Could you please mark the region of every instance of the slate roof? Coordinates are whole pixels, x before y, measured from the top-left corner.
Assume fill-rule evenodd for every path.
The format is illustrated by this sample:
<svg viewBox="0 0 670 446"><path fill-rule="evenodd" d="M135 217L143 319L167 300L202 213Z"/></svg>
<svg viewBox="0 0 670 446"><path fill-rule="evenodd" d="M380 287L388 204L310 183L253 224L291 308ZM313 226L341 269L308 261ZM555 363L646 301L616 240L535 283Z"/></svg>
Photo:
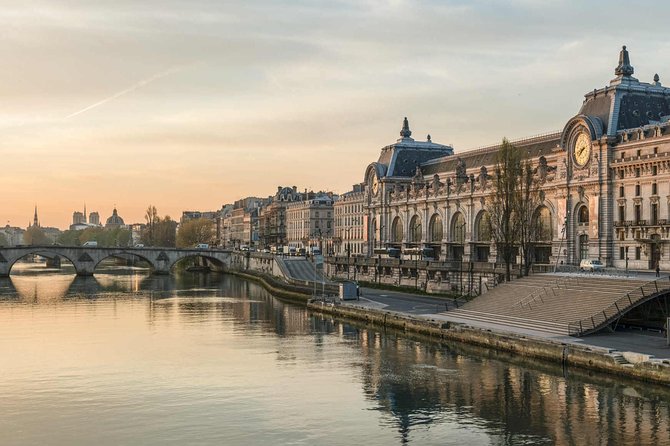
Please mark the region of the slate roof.
<svg viewBox="0 0 670 446"><path fill-rule="evenodd" d="M427 161L453 154L453 147L435 143L430 140L430 135L428 135L427 141L417 141L411 138L411 133L406 117L400 134L401 138L395 143L383 148L377 163L386 166L386 177L413 177L416 172L416 167Z"/></svg>
<svg viewBox="0 0 670 446"><path fill-rule="evenodd" d="M460 152L456 155L433 160L422 164L421 168L423 176L433 175L437 173L455 173L460 158L465 163L466 169L475 168L479 168L485 166L489 167L495 165L496 160L496 156L501 144L497 144L488 147ZM536 158L543 155L548 156L560 143L561 132L554 132L545 135L514 141L509 141L515 146L526 150L530 158Z"/></svg>
<svg viewBox="0 0 670 446"><path fill-rule="evenodd" d="M585 95L585 99L579 114L598 117L602 121L606 134L615 135L617 131L641 127L661 121L662 117L670 115L670 88L662 87L657 74L654 78L654 83L644 83L633 77L634 70L630 62L628 51L624 45L620 53L619 66L614 70L617 77L612 80L609 85L601 89L597 89Z"/></svg>

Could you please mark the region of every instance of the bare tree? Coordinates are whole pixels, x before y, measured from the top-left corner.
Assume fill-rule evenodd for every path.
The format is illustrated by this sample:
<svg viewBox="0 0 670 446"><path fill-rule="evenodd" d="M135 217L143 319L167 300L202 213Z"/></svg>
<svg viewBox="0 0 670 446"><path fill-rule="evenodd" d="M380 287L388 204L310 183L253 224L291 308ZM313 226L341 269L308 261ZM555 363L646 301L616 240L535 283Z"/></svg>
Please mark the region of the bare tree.
<svg viewBox="0 0 670 446"><path fill-rule="evenodd" d="M160 222L160 218L157 211L156 207L150 204L145 212L145 218L147 226L146 232L146 236L144 240L147 245L152 246L156 246L156 225Z"/></svg>
<svg viewBox="0 0 670 446"><path fill-rule="evenodd" d="M498 253L506 265L506 281L511 279L511 266L515 253L515 246L518 239L518 225L514 222L517 218L514 212L518 209L519 191L519 184L521 177L521 167L523 156L521 151L504 138L496 156L496 163L493 182L493 192L487 205L490 217L492 237L495 241Z"/></svg>
<svg viewBox="0 0 670 446"><path fill-rule="evenodd" d="M518 232L518 244L520 249L524 275L528 275L532 264L534 244L538 239L539 223L539 219L536 213L541 201L539 188L540 184L535 177L533 168L530 161L526 159L521 162L520 174L520 178L517 189L517 197L514 201L516 205L514 210L515 222Z"/></svg>

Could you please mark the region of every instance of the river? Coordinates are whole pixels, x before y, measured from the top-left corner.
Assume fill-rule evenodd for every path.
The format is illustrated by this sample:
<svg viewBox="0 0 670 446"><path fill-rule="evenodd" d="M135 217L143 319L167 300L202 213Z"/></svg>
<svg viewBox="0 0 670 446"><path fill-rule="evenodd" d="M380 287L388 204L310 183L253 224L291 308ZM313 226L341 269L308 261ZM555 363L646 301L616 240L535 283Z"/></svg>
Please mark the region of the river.
<svg viewBox="0 0 670 446"><path fill-rule="evenodd" d="M0 280L0 444L5 445L394 445L545 445L554 444L592 445L670 445L670 392L668 388L557 367L465 345L435 345L403 335L313 315L303 307L278 300L256 284L229 275L184 273L174 276L150 276L146 270L110 267L87 279L45 269L43 265L26 263L15 266L11 277Z"/></svg>

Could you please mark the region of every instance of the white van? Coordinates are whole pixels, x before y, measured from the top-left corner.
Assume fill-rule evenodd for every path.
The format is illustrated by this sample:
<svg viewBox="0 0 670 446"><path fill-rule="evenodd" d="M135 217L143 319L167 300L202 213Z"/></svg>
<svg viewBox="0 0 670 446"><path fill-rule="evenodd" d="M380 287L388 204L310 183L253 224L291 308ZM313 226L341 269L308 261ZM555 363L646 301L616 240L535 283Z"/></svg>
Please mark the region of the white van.
<svg viewBox="0 0 670 446"><path fill-rule="evenodd" d="M97 247L98 245L97 241L87 241L82 245L85 247Z"/></svg>

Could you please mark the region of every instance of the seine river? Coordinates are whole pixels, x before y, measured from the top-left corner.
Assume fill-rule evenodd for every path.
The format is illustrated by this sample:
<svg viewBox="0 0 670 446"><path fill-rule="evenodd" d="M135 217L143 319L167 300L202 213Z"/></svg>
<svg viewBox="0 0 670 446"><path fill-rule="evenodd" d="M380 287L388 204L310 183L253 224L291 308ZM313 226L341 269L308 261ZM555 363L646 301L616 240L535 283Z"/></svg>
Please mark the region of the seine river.
<svg viewBox="0 0 670 446"><path fill-rule="evenodd" d="M10 279L0 279L0 445L387 445L400 444L423 445L670 445L670 389L562 368L461 345L434 345L391 332L316 316L301 307L279 301L259 286L230 276L185 274L174 277L150 277L145 271L109 268L89 279L50 271L38 264L17 264Z"/></svg>

